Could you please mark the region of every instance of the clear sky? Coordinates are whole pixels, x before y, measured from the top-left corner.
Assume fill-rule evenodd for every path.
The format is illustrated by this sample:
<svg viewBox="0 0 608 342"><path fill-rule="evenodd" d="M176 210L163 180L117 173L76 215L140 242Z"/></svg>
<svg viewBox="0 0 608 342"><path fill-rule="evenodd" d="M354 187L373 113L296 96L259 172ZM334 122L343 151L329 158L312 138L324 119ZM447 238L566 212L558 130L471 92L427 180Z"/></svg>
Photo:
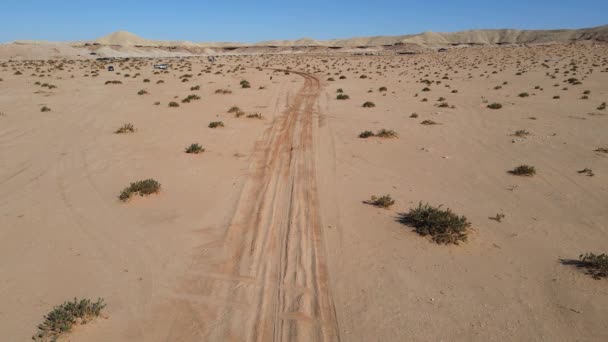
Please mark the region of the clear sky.
<svg viewBox="0 0 608 342"><path fill-rule="evenodd" d="M426 31L448 32L469 29L497 28L538 29L594 27L608 24L608 0L527 0L487 1L429 0L408 1L378 0L371 1L313 0L288 1L238 0L232 1L148 0L142 1L120 0L0 0L0 42L28 39L62 41L91 40L118 30L126 30L148 39L169 40L253 42L274 39L292 39L307 37L318 39L347 38L356 36L395 35L415 33Z"/></svg>

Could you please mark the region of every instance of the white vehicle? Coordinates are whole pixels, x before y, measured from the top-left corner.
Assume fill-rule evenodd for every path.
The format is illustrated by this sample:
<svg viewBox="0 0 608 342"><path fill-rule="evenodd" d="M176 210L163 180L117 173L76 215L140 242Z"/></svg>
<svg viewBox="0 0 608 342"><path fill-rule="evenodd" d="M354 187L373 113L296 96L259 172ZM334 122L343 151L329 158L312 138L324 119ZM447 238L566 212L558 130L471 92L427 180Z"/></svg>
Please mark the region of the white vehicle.
<svg viewBox="0 0 608 342"><path fill-rule="evenodd" d="M215 63L215 56L208 56L208 62L213 63Z"/></svg>
<svg viewBox="0 0 608 342"><path fill-rule="evenodd" d="M154 68L157 69L166 70L168 67L168 65L166 64L154 64Z"/></svg>

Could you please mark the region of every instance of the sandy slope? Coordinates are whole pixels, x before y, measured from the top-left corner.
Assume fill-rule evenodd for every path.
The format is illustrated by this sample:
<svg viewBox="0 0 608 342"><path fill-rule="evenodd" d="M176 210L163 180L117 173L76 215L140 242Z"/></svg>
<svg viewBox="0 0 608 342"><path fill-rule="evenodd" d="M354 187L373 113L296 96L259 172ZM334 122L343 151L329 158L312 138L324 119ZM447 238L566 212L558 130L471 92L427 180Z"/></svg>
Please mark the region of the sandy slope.
<svg viewBox="0 0 608 342"><path fill-rule="evenodd" d="M268 340L335 341L505 341L602 341L608 339L606 280L596 280L574 267L561 264L559 259L576 259L581 252L605 252L608 240L608 155L593 151L607 146L608 112L596 109L608 97L607 46L580 45L522 48L475 48L408 56L363 57L269 56L223 57L211 67L204 58L137 60L115 63L116 73L99 70L92 60L64 63L0 62L0 273L0 330L8 340L28 340L51 307L73 297L104 297L108 304L102 319L74 329L67 341L264 341ZM469 241L459 246L438 246L397 221L398 215L421 201L444 205L469 218L474 228ZM151 177L162 183L162 193L121 203L116 196L130 182ZM363 204L370 196L387 193L398 201L390 211ZM536 166L539 174L530 178L518 178L505 172L524 162ZM357 138L361 130L395 129L399 139ZM235 104L248 113L261 112L264 120L237 118L226 111ZM167 104L195 92L202 99L170 109ZM184 148L195 141L208 149L201 155L186 155ZM120 135L112 132L128 121L138 128L134 134ZM169 73L154 74L151 64L163 61L172 64ZM236 64L302 71L287 73L265 69L235 69ZM334 99L338 87L351 97L346 102ZM207 123L220 120L227 127L210 130ZM501 110L486 109L487 102L502 102ZM487 219L497 213L506 214L502 223ZM511 135L522 128L532 133L522 138ZM38 81L58 86L52 90L33 84ZM576 172L584 168L593 169L593 178ZM251 82L252 89L239 88L242 78ZM440 97L455 108L438 108ZM217 95L215 89L231 89L233 94ZM376 108L361 108L364 101L374 101ZM570 77L579 78L581 86L566 83ZM122 85L104 85L107 80L122 80ZM434 82L425 93L423 78ZM589 100L581 99L582 91L590 89ZM420 125L427 118L440 124ZM43 104L53 109L40 113ZM149 95L136 95L145 88Z"/></svg>

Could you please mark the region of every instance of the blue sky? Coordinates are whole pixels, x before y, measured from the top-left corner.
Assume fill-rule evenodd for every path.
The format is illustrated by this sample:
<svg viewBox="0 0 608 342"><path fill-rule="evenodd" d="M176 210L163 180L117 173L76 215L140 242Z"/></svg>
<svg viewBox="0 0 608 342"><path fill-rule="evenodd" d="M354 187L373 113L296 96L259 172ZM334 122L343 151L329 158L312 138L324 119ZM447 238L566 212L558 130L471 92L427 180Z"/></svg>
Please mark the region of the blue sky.
<svg viewBox="0 0 608 342"><path fill-rule="evenodd" d="M29 39L38 40L69 41L94 39L117 30L127 30L148 39L204 41L234 41L251 42L273 39L292 39L306 37L320 39L345 38L357 36L394 35L416 33L427 31L448 32L468 29L499 28L538 29L591 27L608 24L608 0L572 1L568 0L452 1L440 1L430 0L408 1L379 0L373 1L312 0L290 1L222 1L151 0L143 1L123 0L83 1L67 0L2 0L0 4L0 42Z"/></svg>

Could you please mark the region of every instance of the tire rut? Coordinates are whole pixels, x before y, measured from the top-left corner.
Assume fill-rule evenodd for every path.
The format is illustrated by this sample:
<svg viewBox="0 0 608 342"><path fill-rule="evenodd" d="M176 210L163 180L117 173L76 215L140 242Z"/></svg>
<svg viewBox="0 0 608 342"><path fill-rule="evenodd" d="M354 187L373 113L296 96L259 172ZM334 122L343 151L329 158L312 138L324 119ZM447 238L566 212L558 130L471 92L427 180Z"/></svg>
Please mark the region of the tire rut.
<svg viewBox="0 0 608 342"><path fill-rule="evenodd" d="M197 338L214 341L340 341L334 306L331 297L322 236L316 179L313 137L314 110L321 92L319 79L305 73L289 71L304 77L304 84L290 101L287 110L275 120L255 146L248 180L243 189L235 212L222 240L224 248L222 258L213 266L192 267L193 272L177 291L180 297L199 297L200 301L182 300L180 305L186 305L187 317L176 317L168 340L191 340Z"/></svg>

